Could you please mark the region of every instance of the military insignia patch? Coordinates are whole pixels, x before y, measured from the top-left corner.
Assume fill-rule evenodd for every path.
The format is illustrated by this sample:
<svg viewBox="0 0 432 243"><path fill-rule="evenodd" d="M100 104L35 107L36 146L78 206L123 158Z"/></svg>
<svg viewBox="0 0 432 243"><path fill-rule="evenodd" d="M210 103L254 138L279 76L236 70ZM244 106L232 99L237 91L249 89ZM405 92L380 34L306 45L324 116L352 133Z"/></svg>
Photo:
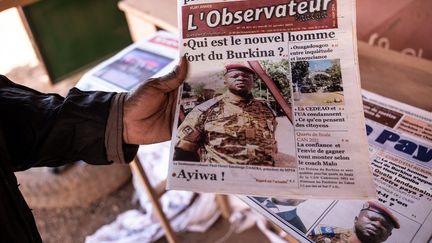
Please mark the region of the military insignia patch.
<svg viewBox="0 0 432 243"><path fill-rule="evenodd" d="M193 128L189 126L186 126L182 131L185 135L189 135L193 133Z"/></svg>

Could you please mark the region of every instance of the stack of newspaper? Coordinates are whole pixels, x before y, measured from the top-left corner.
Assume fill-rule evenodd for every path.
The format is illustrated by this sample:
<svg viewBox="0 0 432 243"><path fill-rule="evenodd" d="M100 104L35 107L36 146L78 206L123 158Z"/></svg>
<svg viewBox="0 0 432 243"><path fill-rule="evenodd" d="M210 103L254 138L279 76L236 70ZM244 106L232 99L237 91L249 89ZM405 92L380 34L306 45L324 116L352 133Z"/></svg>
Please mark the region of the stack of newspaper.
<svg viewBox="0 0 432 243"><path fill-rule="evenodd" d="M168 177L168 188L194 191L243 194L243 200L266 216L301 242L426 242L431 240L432 219L431 144L432 119L429 113L364 91L362 96L359 82L355 28L355 0L286 0L252 1L179 0L180 52L190 62L190 73L179 95L171 152L171 159Z"/></svg>
<svg viewBox="0 0 432 243"><path fill-rule="evenodd" d="M333 242L347 242L355 240L366 242L431 242L432 216L432 144L432 118L431 113L361 90L359 81L355 32L355 5L353 0L286 0L252 1L179 0L180 53L190 62L190 72L179 93L171 147L167 188L203 192L242 194L242 199L300 241ZM161 75L172 69L177 54L178 40L168 33L160 32L154 36L131 46L91 71L78 84L79 88L126 91L151 77Z"/></svg>
<svg viewBox="0 0 432 243"><path fill-rule="evenodd" d="M398 222L398 227L389 230L390 236L382 241L389 242L431 242L432 238L432 141L432 118L431 113L363 90L363 101L365 113L370 156L370 164L379 198L371 203L377 202L388 210L387 219ZM241 197L244 201L267 217L302 242L326 238L331 239L362 231L357 228L367 224L361 224L362 210L372 202L363 200L291 200L272 197ZM370 226L374 223L370 222Z"/></svg>

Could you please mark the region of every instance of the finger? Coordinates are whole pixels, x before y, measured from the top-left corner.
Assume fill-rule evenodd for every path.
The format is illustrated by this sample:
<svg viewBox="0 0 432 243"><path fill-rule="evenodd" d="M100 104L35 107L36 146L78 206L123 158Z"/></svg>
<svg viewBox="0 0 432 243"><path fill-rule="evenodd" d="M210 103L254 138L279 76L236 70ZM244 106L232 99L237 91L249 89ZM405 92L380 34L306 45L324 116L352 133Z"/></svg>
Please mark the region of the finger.
<svg viewBox="0 0 432 243"><path fill-rule="evenodd" d="M171 93L171 101L169 105L171 109L169 109L170 111L170 134L172 134L172 129L174 122L176 109L176 105L178 93L177 90L176 90Z"/></svg>
<svg viewBox="0 0 432 243"><path fill-rule="evenodd" d="M159 78L157 78L157 82L160 87L158 88L162 88L165 92L170 92L178 87L182 84L186 77L188 72L188 63L185 57L184 56L179 60L179 64L175 67L173 71L166 75Z"/></svg>

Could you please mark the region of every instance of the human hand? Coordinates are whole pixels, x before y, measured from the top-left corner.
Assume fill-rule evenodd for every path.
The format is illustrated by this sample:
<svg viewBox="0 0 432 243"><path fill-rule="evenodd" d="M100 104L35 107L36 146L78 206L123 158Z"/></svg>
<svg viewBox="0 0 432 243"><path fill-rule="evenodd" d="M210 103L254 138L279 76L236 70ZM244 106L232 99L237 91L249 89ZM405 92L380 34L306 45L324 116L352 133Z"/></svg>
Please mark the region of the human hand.
<svg viewBox="0 0 432 243"><path fill-rule="evenodd" d="M152 79L136 88L128 93L125 101L123 115L123 139L126 144L146 144L162 142L170 139L173 125L178 88L183 82L186 77L188 70L188 64L184 56L180 61L179 65L170 73L164 76Z"/></svg>

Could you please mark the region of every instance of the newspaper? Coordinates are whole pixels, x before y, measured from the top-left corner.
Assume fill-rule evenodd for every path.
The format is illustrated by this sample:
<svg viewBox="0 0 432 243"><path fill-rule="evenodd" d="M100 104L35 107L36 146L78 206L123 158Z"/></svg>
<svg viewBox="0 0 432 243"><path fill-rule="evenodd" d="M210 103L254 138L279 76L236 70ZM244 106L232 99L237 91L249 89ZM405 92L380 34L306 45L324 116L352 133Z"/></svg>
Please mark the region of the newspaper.
<svg viewBox="0 0 432 243"><path fill-rule="evenodd" d="M358 72L355 31L355 5L353 0L300 0L238 1L180 0L179 4L180 54L186 57L190 65L190 72L180 92L173 131L168 182L167 187L172 189L253 195L289 196L299 198L365 199L377 196L368 164L368 154Z"/></svg>
<svg viewBox="0 0 432 243"><path fill-rule="evenodd" d="M361 227L368 228L373 232L368 239L361 242L416 242L423 243L432 241L432 116L430 112L422 110L364 91L363 98L370 155L370 165L377 187L378 199L373 202L386 209L379 209L381 215L386 215L386 222L394 220L400 225L380 231L371 224L361 224L363 216L362 209L371 202L358 200L294 200L266 197L242 197L243 200L269 218L287 232L302 242L314 241L323 242L351 242L343 239L363 238ZM376 241L371 238L380 236L382 241ZM387 239L385 232L392 233Z"/></svg>
<svg viewBox="0 0 432 243"><path fill-rule="evenodd" d="M150 78L163 75L172 70L177 62L178 54L178 40L176 36L170 33L163 31L159 31L148 37L128 46L110 58L99 64L86 73L79 81L76 86L82 90L98 90L112 92L124 92L132 89L141 83L146 81Z"/></svg>

